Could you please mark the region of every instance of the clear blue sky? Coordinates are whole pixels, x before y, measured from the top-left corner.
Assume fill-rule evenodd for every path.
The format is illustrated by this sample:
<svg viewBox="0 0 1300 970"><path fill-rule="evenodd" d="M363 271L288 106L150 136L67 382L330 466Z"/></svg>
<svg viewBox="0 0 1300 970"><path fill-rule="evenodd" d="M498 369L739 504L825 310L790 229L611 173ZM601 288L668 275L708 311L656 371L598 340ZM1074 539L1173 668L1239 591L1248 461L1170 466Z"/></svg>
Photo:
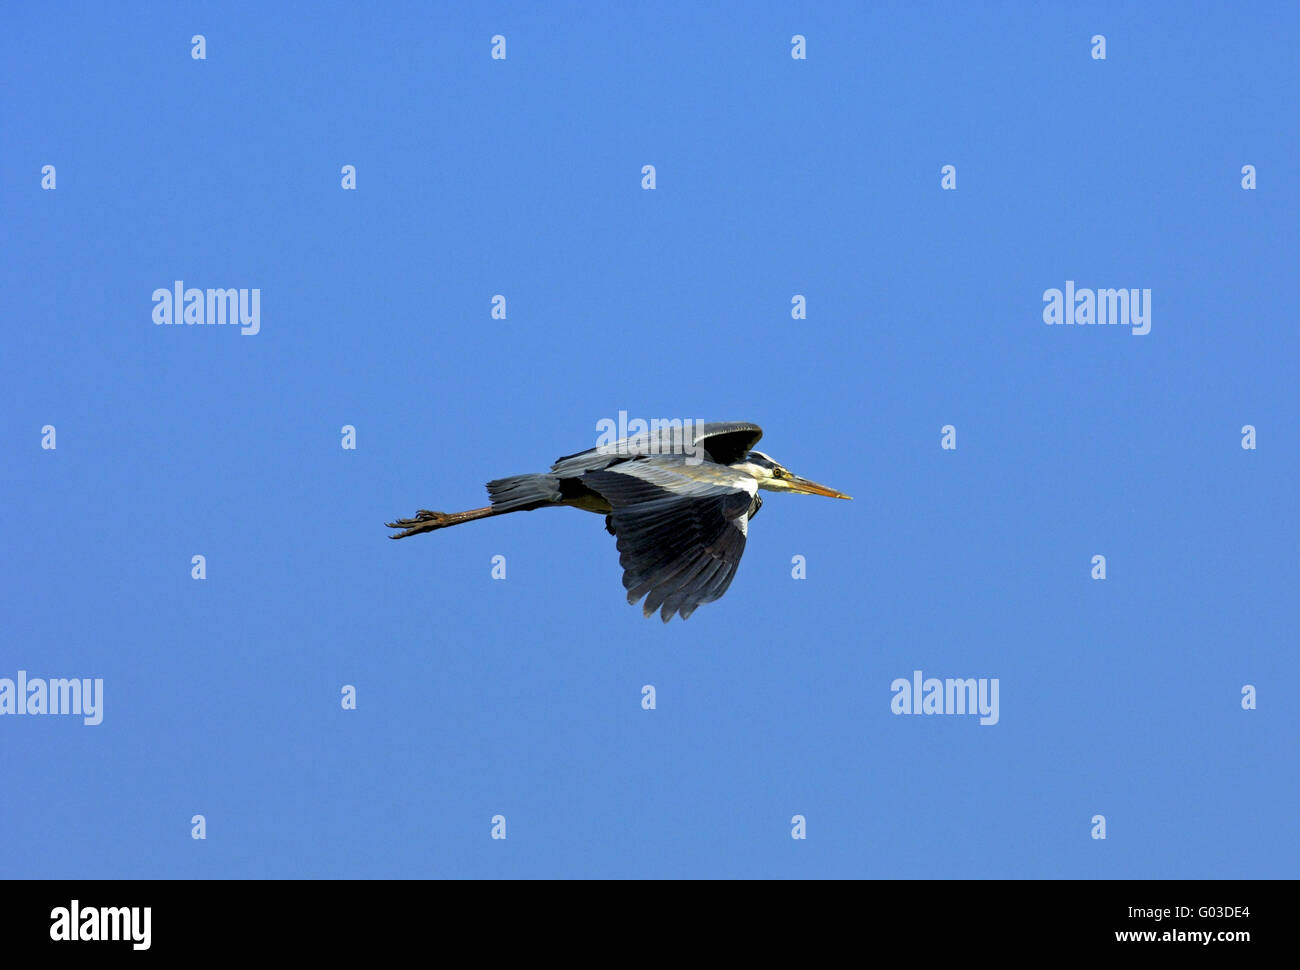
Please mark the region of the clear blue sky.
<svg viewBox="0 0 1300 970"><path fill-rule="evenodd" d="M1293 877L1297 875L1297 360L1297 6L1284 4L791 4L443 5L92 4L10 7L0 37L0 279L4 291L2 677L103 677L105 718L0 716L0 873L56 877L441 876ZM597 517L568 509L519 514L393 544L386 518L484 505L483 483L593 445L598 419L629 415L759 422L765 450L798 472L855 495L854 503L773 495L755 521L737 579L724 599L666 627L625 604L614 544ZM150 294L174 284L261 289L261 331L154 325ZM891 714L891 681L911 674L1000 680L1000 720ZM1151 289L1152 330L1044 325L1043 292L1065 285ZM356 685L358 710L341 710L341 685ZM791 35L807 37L807 60L791 59ZM507 296L507 320L490 319L493 295ZM207 840L190 839L192 815L206 816ZM489 838L493 815L507 817L507 840ZM192 35L206 35L206 61L190 58ZM807 297L807 320L791 319L792 295ZM657 710L641 709L642 685L657 687ZM492 35L507 37L507 59L490 58Z"/></svg>

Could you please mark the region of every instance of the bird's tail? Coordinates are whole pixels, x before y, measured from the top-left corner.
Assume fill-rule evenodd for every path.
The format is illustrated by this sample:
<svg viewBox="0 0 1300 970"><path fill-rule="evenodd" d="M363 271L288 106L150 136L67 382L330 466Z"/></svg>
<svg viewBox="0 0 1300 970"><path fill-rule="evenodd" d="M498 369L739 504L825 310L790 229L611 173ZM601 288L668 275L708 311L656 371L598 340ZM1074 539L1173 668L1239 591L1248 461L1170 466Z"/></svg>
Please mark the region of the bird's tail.
<svg viewBox="0 0 1300 970"><path fill-rule="evenodd" d="M564 499L559 476L545 474L526 474L497 479L486 483L493 509L502 512L525 511L559 503Z"/></svg>

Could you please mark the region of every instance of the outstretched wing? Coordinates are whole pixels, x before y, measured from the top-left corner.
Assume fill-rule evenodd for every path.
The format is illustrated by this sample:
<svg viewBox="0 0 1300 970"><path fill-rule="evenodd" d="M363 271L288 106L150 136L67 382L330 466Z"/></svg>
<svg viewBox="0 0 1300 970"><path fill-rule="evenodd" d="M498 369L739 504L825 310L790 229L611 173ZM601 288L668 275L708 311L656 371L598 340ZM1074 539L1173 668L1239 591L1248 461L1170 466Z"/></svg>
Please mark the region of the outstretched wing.
<svg viewBox="0 0 1300 970"><path fill-rule="evenodd" d="M745 547L749 514L756 497L757 481L746 474L711 463L694 463L682 456L650 456L583 474L582 483L605 498L613 508L608 520L617 542L629 603L634 604L644 596L643 613L647 618L658 609L665 624L677 613L686 620L700 605L720 598L729 587Z"/></svg>
<svg viewBox="0 0 1300 970"><path fill-rule="evenodd" d="M632 458L659 455L695 455L724 466L742 460L762 437L762 429L755 424L738 422L679 423L675 426L667 424L650 431L558 459L552 466L552 473L565 477L578 476L586 472L604 469ZM701 447L705 455L698 455Z"/></svg>

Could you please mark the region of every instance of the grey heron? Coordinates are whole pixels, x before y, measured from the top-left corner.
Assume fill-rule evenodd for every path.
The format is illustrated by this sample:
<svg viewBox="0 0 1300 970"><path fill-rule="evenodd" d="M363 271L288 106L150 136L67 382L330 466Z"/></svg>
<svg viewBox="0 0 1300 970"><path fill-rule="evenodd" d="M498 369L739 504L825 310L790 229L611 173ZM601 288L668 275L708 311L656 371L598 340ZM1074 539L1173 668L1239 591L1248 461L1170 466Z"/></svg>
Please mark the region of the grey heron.
<svg viewBox="0 0 1300 970"><path fill-rule="evenodd" d="M843 493L791 473L767 454L752 450L763 434L754 423L675 423L558 459L547 473L518 475L487 482L491 505L452 514L421 510L413 517L386 523L389 528L403 530L390 538L399 539L497 515L565 505L605 515L607 531L616 537L628 602L633 605L644 596L643 615L648 617L658 610L665 624L676 614L685 620L702 604L718 600L729 587L745 547L749 522L762 506L759 490L851 498Z"/></svg>

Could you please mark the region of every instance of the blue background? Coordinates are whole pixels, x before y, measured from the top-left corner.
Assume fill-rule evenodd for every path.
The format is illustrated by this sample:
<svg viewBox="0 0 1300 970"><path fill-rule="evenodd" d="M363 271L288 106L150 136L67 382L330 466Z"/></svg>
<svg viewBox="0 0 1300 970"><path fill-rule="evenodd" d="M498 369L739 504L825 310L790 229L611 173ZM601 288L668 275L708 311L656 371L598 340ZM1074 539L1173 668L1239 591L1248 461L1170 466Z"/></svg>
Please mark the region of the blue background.
<svg viewBox="0 0 1300 970"><path fill-rule="evenodd" d="M2 676L104 678L104 724L54 717L0 717L0 873L36 877L442 876L1289 877L1297 876L1297 313L1297 7L1293 4L728 4L202 5L11 5L0 33L0 280L4 291ZM535 470L594 443L598 419L631 416L757 421L778 461L857 500L773 496L755 522L739 576L724 599L666 627L625 604L613 541L598 518L568 509L510 516L393 544L381 523L417 510L479 507L487 478ZM1042 292L1065 282L1153 290L1152 331L1044 326ZM192 287L261 287L262 332L153 325L151 293L180 279ZM929 677L999 677L1002 721L891 715L890 682L919 668ZM357 685L359 709L341 710L341 685ZM1259 710L1241 710L1242 685L1258 686ZM641 685L657 686L658 710L641 710ZM939 190L944 164L957 166L958 190ZM1242 425L1258 427L1258 451L1240 448ZM57 165L57 190L40 190L42 165ZM357 166L358 190L340 189L342 165ZM191 555L207 556L207 580L190 579ZM808 840L790 839L792 815L807 816ZM1257 166L1259 189L1241 190L1242 165ZM508 840L488 837L494 814L507 816ZM207 817L207 841L189 838L193 814ZM952 423L959 449L940 450L940 427ZM1107 60L1091 59L1092 34L1107 35ZM1107 816L1108 839L1090 839L1092 815ZM488 56L495 33L507 36L507 61ZM57 427L57 451L40 449L42 425ZM807 296L808 319L790 319L793 294ZM508 320L489 318L496 293L508 297ZM789 56L794 33L807 36L807 61ZM1093 554L1109 561L1105 582L1089 578ZM641 190L643 164L657 166L658 189ZM190 59L194 33L207 36L207 60ZM492 556L507 557L508 579L491 580ZM357 427L357 450L339 447L343 425Z"/></svg>

